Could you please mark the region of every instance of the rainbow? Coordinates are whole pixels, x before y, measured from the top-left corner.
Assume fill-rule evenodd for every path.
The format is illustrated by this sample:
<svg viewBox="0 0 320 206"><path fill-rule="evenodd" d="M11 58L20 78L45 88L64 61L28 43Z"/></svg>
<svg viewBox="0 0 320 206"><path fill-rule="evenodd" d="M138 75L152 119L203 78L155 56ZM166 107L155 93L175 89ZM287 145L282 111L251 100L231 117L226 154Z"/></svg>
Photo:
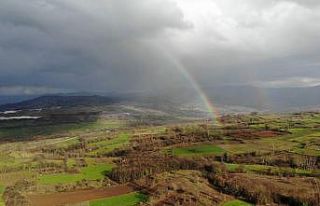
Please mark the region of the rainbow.
<svg viewBox="0 0 320 206"><path fill-rule="evenodd" d="M219 125L221 124L219 120L221 116L221 114L219 111L219 110L210 100L199 84L197 82L191 75L185 67L185 66L181 64L181 63L171 56L170 57L171 61L173 62L176 69L182 74L186 81L188 81L196 92L197 92L199 96L205 105L205 106L208 111L209 116L212 121L214 121L214 123Z"/></svg>
<svg viewBox="0 0 320 206"><path fill-rule="evenodd" d="M222 116L219 110L208 97L196 80L190 73L184 65L172 55L168 54L168 52L162 48L159 48L163 51L162 54L164 54L173 64L174 68L180 73L181 73L185 80L190 83L192 87L199 96L201 100L204 104L208 112L210 120L212 120L217 126L222 125L220 118ZM267 100L269 100L268 95L263 88L256 86L257 87L253 87L255 91L255 95L258 99L257 104L263 108L272 106L272 103ZM257 76L256 71L255 69L253 73L252 71L246 75L252 80L253 83Z"/></svg>

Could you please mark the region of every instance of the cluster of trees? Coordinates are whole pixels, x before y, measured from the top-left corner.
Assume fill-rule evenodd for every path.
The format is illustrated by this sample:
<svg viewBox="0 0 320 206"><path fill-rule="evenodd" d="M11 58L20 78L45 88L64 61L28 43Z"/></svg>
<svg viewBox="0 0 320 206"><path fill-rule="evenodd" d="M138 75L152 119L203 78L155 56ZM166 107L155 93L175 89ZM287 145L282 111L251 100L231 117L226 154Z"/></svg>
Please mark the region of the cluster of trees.
<svg viewBox="0 0 320 206"><path fill-rule="evenodd" d="M191 194L184 194L182 193L177 195L177 194L166 197L165 199L157 203L156 205L172 205L183 206L185 205L190 206L194 206L203 205L198 199L198 198Z"/></svg>
<svg viewBox="0 0 320 206"><path fill-rule="evenodd" d="M59 184L55 185L55 186L54 190L57 192L68 192L80 190L90 189L98 187L105 186L107 185L107 182L108 178L104 179L106 180L96 181L90 181L85 179L78 181L75 183L63 184Z"/></svg>
<svg viewBox="0 0 320 206"><path fill-rule="evenodd" d="M310 178L305 184L310 186L307 188L302 188L285 185L285 186L278 182L274 180L270 179L265 179L253 176L247 175L243 175L228 173L224 165L216 163L217 164L213 164L205 166L205 171L204 173L208 179L214 186L218 188L225 193L234 195L235 196L243 198L250 202L261 205L271 204L278 203L276 204L299 205L303 205L316 206L320 205L320 201L319 197L320 193L320 181L315 178Z"/></svg>
<svg viewBox="0 0 320 206"><path fill-rule="evenodd" d="M127 154L130 150L141 151L156 151L161 148L175 145L177 146L181 146L204 142L211 142L222 139L221 132L213 130L212 126L204 125L192 125L188 126L182 127L177 126L168 128L166 129L165 134L140 134L135 136L131 141L132 147L121 151L115 151L106 155L114 156L118 154L122 156Z"/></svg>
<svg viewBox="0 0 320 206"><path fill-rule="evenodd" d="M15 185L7 187L6 188L3 194L3 199L5 203L6 206L29 206L30 204L28 198L23 194L26 192L30 190L32 190L36 183L25 180L20 180L22 181L18 181Z"/></svg>
<svg viewBox="0 0 320 206"><path fill-rule="evenodd" d="M320 157L318 157L307 155L302 155L288 152L284 151L273 151L275 152L261 153L253 152L241 154L227 155L225 156L224 161L229 163L248 164L257 164L273 166L297 168L309 170L319 169L320 167Z"/></svg>
<svg viewBox="0 0 320 206"><path fill-rule="evenodd" d="M80 141L78 144L74 144L70 145L67 147L45 147L41 149L42 154L45 156L49 158L60 159L64 158L65 155L67 155L70 157L84 157L86 152L87 150L88 152L87 143L87 142L81 138L80 137Z"/></svg>
<svg viewBox="0 0 320 206"><path fill-rule="evenodd" d="M143 153L145 154L140 154L132 155L123 159L121 165L113 169L108 175L111 179L117 182L123 183L132 181L137 180L141 178L146 176L164 172L169 171L184 169L188 169L197 170L201 168L201 162L189 159L185 159L177 158L161 154L149 154Z"/></svg>

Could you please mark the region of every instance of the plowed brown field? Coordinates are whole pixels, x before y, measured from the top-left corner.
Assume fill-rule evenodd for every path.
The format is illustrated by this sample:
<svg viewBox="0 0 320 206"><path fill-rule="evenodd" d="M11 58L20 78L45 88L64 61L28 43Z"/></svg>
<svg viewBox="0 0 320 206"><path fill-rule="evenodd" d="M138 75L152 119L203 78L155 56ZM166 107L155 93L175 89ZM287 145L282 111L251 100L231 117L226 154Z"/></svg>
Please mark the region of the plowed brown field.
<svg viewBox="0 0 320 206"><path fill-rule="evenodd" d="M131 187L127 185L118 185L120 186L109 187L111 188L100 189L84 190L71 192L67 192L47 194L39 194L29 195L28 197L32 206L59 206L67 204L71 204L88 201L96 199L105 198L120 195L126 194L134 191L135 190Z"/></svg>

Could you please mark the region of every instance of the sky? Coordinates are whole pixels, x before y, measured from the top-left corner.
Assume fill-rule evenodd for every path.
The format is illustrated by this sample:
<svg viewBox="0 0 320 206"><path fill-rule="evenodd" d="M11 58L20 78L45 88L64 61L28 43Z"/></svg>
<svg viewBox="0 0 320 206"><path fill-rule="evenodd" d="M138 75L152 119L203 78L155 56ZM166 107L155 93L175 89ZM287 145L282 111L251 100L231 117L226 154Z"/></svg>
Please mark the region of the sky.
<svg viewBox="0 0 320 206"><path fill-rule="evenodd" d="M211 87L225 85L249 85L263 87L307 87L320 85L320 0L138 0L27 0L0 0L0 95L38 94L77 91L130 92L189 86L189 81L183 73L187 72L201 87Z"/></svg>

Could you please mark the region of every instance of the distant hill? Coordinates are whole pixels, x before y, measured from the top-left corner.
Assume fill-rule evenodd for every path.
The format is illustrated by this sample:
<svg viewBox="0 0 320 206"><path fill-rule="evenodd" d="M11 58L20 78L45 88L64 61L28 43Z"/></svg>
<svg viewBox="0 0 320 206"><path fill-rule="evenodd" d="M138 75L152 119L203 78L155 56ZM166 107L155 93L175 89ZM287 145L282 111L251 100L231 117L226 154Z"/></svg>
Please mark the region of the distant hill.
<svg viewBox="0 0 320 206"><path fill-rule="evenodd" d="M95 95L89 96L77 96L55 95L49 96L43 96L39 97L29 100L18 102L19 103L5 104L0 106L0 110L12 110L31 109L48 108L53 107L57 107L61 106L65 107L86 106L94 106L107 105L115 103L120 100L114 97L108 97Z"/></svg>
<svg viewBox="0 0 320 206"><path fill-rule="evenodd" d="M117 103L132 105L169 112L175 112L187 105L191 105L198 101L202 101L194 90L181 88L180 89L160 91L129 93L124 94L118 93L96 95L90 94L67 94L43 96L32 99L0 106L0 111L9 110L46 108L63 106L61 107L92 106L102 106ZM261 110L280 111L289 111L310 108L317 108L320 104L320 87L296 88L261 88L250 86L224 86L222 87L203 88L206 94L216 106L227 109L233 107L243 107Z"/></svg>
<svg viewBox="0 0 320 206"><path fill-rule="evenodd" d="M28 100L33 99L39 96L31 95L3 95L1 96L0 94L0 105L9 104L15 103Z"/></svg>

